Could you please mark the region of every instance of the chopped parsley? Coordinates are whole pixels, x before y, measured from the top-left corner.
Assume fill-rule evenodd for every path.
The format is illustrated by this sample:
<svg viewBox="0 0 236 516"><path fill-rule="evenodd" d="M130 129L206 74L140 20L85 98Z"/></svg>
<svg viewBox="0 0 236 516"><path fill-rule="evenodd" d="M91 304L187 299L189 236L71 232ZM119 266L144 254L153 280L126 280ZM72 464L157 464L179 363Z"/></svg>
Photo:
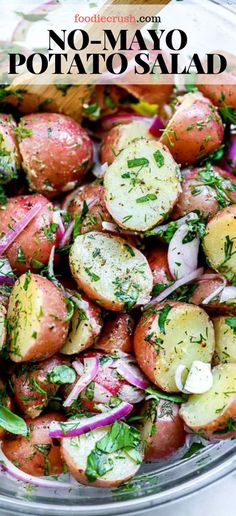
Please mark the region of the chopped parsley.
<svg viewBox="0 0 236 516"><path fill-rule="evenodd" d="M225 324L229 326L232 329L234 334L236 334L236 317L230 316L232 317L227 317L225 320Z"/></svg>
<svg viewBox="0 0 236 516"><path fill-rule="evenodd" d="M167 321L167 318L169 313L172 308L169 304L166 304L162 309L158 310L159 318L158 317L158 322L159 328L161 333L165 334L165 325Z"/></svg>
<svg viewBox="0 0 236 516"><path fill-rule="evenodd" d="M162 153L158 150L153 154L153 158L154 157L156 163L160 169L164 164L164 157Z"/></svg>
<svg viewBox="0 0 236 516"><path fill-rule="evenodd" d="M136 199L136 203L144 203L155 200L157 199L157 195L153 193L150 193Z"/></svg>
<svg viewBox="0 0 236 516"><path fill-rule="evenodd" d="M139 166L144 167L142 166L147 166L149 164L149 160L147 158L143 157L139 158L136 158L128 160L127 161L128 168L133 168Z"/></svg>
<svg viewBox="0 0 236 516"><path fill-rule="evenodd" d="M95 282L100 280L100 276L99 276L92 271L92 267L85 267L84 269L85 271L91 279L91 280Z"/></svg>

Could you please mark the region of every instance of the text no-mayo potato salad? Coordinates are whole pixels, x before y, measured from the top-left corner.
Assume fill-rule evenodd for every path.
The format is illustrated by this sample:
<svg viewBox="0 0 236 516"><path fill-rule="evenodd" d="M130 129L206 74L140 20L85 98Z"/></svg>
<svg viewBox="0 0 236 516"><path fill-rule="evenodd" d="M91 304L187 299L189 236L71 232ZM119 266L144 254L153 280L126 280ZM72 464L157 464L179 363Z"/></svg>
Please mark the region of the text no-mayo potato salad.
<svg viewBox="0 0 236 516"><path fill-rule="evenodd" d="M72 475L80 484L103 487L116 487L132 478L144 462L163 460L178 451L178 457L187 457L211 440L236 437L236 137L233 130L236 119L236 90L231 86L200 86L177 92L172 86L147 86L98 86L90 90L90 103L84 104L81 123L63 114L50 112L50 102L39 105L38 112L29 113L26 105L23 113L9 104L7 93L1 106L0 125L0 396L0 467L4 473L20 481L38 486L70 488Z"/></svg>

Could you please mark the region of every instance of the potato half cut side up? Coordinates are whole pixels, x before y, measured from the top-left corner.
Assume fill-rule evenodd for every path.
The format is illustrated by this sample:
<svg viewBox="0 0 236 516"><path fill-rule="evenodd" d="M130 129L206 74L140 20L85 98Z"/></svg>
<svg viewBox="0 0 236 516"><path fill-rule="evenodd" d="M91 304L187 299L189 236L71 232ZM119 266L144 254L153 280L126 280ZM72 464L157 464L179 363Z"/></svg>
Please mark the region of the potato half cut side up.
<svg viewBox="0 0 236 516"><path fill-rule="evenodd" d="M28 272L20 277L17 281L12 290L9 301L8 314L10 357L13 362L19 362L45 359L53 355L60 350L64 343L68 332L67 311L67 307L63 296L60 290L51 283L47 278L34 274Z"/></svg>
<svg viewBox="0 0 236 516"><path fill-rule="evenodd" d="M165 391L174 392L178 391L175 381L175 373L178 365L182 364L186 366L186 377L189 368L194 360L199 360L207 363L211 362L212 357L214 350L214 335L213 326L206 312L197 306L185 303L177 302L172 302L150 307L146 313L144 313L136 328L134 340L134 349L138 363L150 380Z"/></svg>
<svg viewBox="0 0 236 516"><path fill-rule="evenodd" d="M96 443L102 439L108 433L112 426L105 426L105 427L94 430L77 438L66 438L62 439L62 455L66 463L71 474L81 483L87 485L91 483L86 474L89 455L95 450ZM128 454L126 450L121 450L111 453L106 453L106 460L110 465L107 472L97 476L96 480L93 480L93 486L102 487L115 487L127 481L135 475L140 467Z"/></svg>
<svg viewBox="0 0 236 516"><path fill-rule="evenodd" d="M236 363L236 317L230 315L226 316L221 316L213 317L212 321L214 326L216 346L215 348L214 361L215 364L224 363Z"/></svg>
<svg viewBox="0 0 236 516"><path fill-rule="evenodd" d="M201 394L191 395L186 403L181 406L180 413L181 417L183 418L186 425L194 431L203 431L207 433L215 432L215 439L221 436L221 430L225 429L226 433L231 429L228 426L228 420L236 417L236 364L222 364L217 366L213 370L213 386L208 392ZM218 429L221 429L218 434L217 431Z"/></svg>
<svg viewBox="0 0 236 516"><path fill-rule="evenodd" d="M144 139L137 139L131 143L122 151L119 154L108 168L104 176L105 198L107 208L113 218L121 227L137 231L145 231L153 227L159 223L171 212L181 190L179 171L178 166L172 157L168 149L158 142Z"/></svg>
<svg viewBox="0 0 236 516"><path fill-rule="evenodd" d="M145 256L138 250L129 244L123 239L94 231L92 232L78 236L71 248L69 257L72 274L79 287L87 294L89 298L94 300L106 309L117 311L128 309L147 303L149 301L153 283L152 273Z"/></svg>
<svg viewBox="0 0 236 516"><path fill-rule="evenodd" d="M236 205L231 205L218 212L216 216L210 220L206 227L206 231L203 243L205 254L211 266L225 276L231 283L236 285Z"/></svg>

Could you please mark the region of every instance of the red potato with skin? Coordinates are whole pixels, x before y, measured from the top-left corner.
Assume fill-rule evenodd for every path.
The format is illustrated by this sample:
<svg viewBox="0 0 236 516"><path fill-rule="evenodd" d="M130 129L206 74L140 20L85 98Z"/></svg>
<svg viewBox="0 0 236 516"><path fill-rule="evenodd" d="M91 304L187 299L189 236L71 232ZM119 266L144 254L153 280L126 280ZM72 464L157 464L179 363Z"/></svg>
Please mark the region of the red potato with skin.
<svg viewBox="0 0 236 516"><path fill-rule="evenodd" d="M104 323L102 333L95 345L95 348L109 353L115 350L119 350L126 353L132 353L133 349L133 342L134 320L130 314L126 313L122 313L120 314L116 314L112 317L107 318Z"/></svg>
<svg viewBox="0 0 236 516"><path fill-rule="evenodd" d="M66 302L61 291L51 282L46 278L35 274L27 273L19 277L12 290L10 296L7 316L9 325L9 341L10 357L13 362L18 362L39 361L51 357L60 350L65 342L68 331L68 315Z"/></svg>
<svg viewBox="0 0 236 516"><path fill-rule="evenodd" d="M212 217L223 207L236 202L236 178L231 174L215 166L210 167L189 169L185 172L182 184L182 191L180 194L171 216L173 219L177 219L194 210L199 210L202 215L206 216L210 219Z"/></svg>
<svg viewBox="0 0 236 516"><path fill-rule="evenodd" d="M12 179L16 177L17 173L20 168L21 162L21 156L20 154L16 136L17 125L12 116L4 114L0 114L0 183L8 183Z"/></svg>
<svg viewBox="0 0 236 516"><path fill-rule="evenodd" d="M49 426L52 421L66 421L63 415L56 412L52 412L32 420L27 417L26 422L30 434L27 437L19 436L4 441L3 446L3 451L7 458L14 463L24 472L34 476L57 475L63 473L64 467L63 469L64 463L60 451L60 444L52 440L49 436Z"/></svg>
<svg viewBox="0 0 236 516"><path fill-rule="evenodd" d="M14 393L14 399L21 413L30 418L33 419L39 416L43 410L47 407L51 397L55 396L60 386L59 384L51 383L48 378L49 373L52 372L55 367L62 365L68 365L69 361L65 358L59 355L54 355L54 356L39 363L28 364L23 364L23 366L15 370L12 378L12 382Z"/></svg>
<svg viewBox="0 0 236 516"><path fill-rule="evenodd" d="M149 85L151 84L137 85L139 84L131 85L126 85L122 85L122 89L123 88L135 97L141 101L146 102L150 104L154 104L163 105L168 102L173 91L173 84Z"/></svg>
<svg viewBox="0 0 236 516"><path fill-rule="evenodd" d="M67 205L67 201L69 204L67 208L69 213L74 217L81 214L83 207L85 201L88 208L88 212L83 218L81 225L81 234L87 233L87 232L95 230L100 231L102 230L102 221L112 222L112 218L106 208L104 196L104 187L96 182L94 182L82 186L78 188L75 192L75 196L70 200L65 200L64 205Z"/></svg>
<svg viewBox="0 0 236 516"><path fill-rule="evenodd" d="M194 432L201 432L202 435L209 439L228 438L236 435L234 422L236 415L236 399L235 395L236 389L236 363L228 363L226 364L221 364L213 368L212 372L213 376L213 384L210 390L202 394L196 394L189 396L188 401L181 406L180 413L185 425Z"/></svg>
<svg viewBox="0 0 236 516"><path fill-rule="evenodd" d="M139 366L150 380L164 391L171 392L179 392L175 380L175 373L178 366L183 364L188 370L195 359L207 363L211 362L215 345L213 325L206 312L199 307L191 304L170 301L151 306L142 316L136 328L134 338L134 350Z"/></svg>
<svg viewBox="0 0 236 516"><path fill-rule="evenodd" d="M146 254L147 259L153 275L154 290L156 285L162 285L166 287L171 283L172 279L168 264L167 253L167 247L159 243L158 246L152 247Z"/></svg>
<svg viewBox="0 0 236 516"><path fill-rule="evenodd" d="M206 271L206 277L204 280L204 276L196 282L196 287L190 299L190 302L199 306L199 305L211 315L220 314L236 314L236 299L220 302L220 293L213 298L208 303L202 303L206 298L215 292L221 286L223 286L223 278L214 271L210 269Z"/></svg>
<svg viewBox="0 0 236 516"><path fill-rule="evenodd" d="M152 137L148 130L149 127L147 123L140 121L134 121L129 123L117 125L109 130L107 134L103 140L100 151L100 158L102 164L106 162L109 166L113 162L118 154L130 143L137 138L141 138L152 139Z"/></svg>
<svg viewBox="0 0 236 516"><path fill-rule="evenodd" d="M17 236L12 244L6 249L6 255L13 270L20 274L25 272L30 269L36 271L45 266L48 262L52 246L56 244L57 239L55 226L53 224L53 204L40 194L28 195L13 197L8 199L4 210L2 209L0 213L0 233L3 237L13 225L23 219L30 209L37 204L41 206L40 210L22 232Z"/></svg>
<svg viewBox="0 0 236 516"><path fill-rule="evenodd" d="M165 144L169 149L177 163L184 165L188 165L193 164L218 148L222 142L224 133L222 121L217 110L210 101L199 93L189 93L179 98L180 102L177 106L174 114L167 125L160 139L161 143Z"/></svg>
<svg viewBox="0 0 236 516"><path fill-rule="evenodd" d="M149 461L153 461L169 457L171 455L184 445L185 441L185 434L183 421L179 415L179 409L178 405L166 400L149 400L144 403L141 414L144 415L142 431L142 438L145 444L144 453L144 460Z"/></svg>
<svg viewBox="0 0 236 516"><path fill-rule="evenodd" d="M41 113L24 116L20 122L21 133L18 137L19 146L22 157L22 165L26 173L29 184L31 189L45 195L46 197L51 198L62 193L73 189L76 185L84 176L92 164L92 143L87 133L76 121L69 117L61 114L53 113Z"/></svg>

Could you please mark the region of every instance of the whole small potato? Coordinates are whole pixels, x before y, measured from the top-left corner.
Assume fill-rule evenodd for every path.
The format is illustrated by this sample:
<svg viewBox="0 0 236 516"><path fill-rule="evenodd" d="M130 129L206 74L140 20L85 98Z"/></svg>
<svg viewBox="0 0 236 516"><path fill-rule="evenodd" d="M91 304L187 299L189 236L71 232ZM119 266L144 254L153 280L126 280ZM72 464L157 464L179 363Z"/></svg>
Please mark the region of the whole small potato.
<svg viewBox="0 0 236 516"><path fill-rule="evenodd" d="M185 437L184 425L182 420L179 415L179 408L177 404L167 400L149 400L144 403L141 413L144 418L142 421L142 438L145 446L144 451L144 459L147 461L153 461L168 457L184 445Z"/></svg>
<svg viewBox="0 0 236 516"><path fill-rule="evenodd" d="M205 96L211 100L213 104L221 108L225 106L232 107L230 108L236 109L236 89L235 87L236 83L236 79L235 75L225 72L218 77L219 83L213 84L199 84L198 88L203 94ZM234 84L232 81L232 77L234 77ZM217 76L214 76L215 81Z"/></svg>
<svg viewBox="0 0 236 516"><path fill-rule="evenodd" d="M19 151L15 130L16 130L16 123L11 115L0 114L0 183L7 183L16 177L21 164L21 157Z"/></svg>
<svg viewBox="0 0 236 516"><path fill-rule="evenodd" d="M117 125L109 130L102 143L100 153L100 157L101 163L107 162L109 166L122 149L123 150L130 143L137 138L153 139L148 130L149 127L147 123L140 121L134 121L129 123Z"/></svg>
<svg viewBox="0 0 236 516"><path fill-rule="evenodd" d="M39 361L51 357L60 350L65 342L68 331L68 314L66 302L61 291L50 281L47 278L28 272L18 279L13 288L10 295L7 317L8 317L10 359L14 362Z"/></svg>
<svg viewBox="0 0 236 516"><path fill-rule="evenodd" d="M77 189L74 197L69 202L67 209L71 214L73 218L77 215L81 215L84 206L86 206L87 212L82 218L80 232L82 234L95 230L100 231L102 230L102 221L112 222L112 218L107 210L105 203L104 194L104 187L100 184L95 181L95 182L87 184L82 186ZM68 202L65 200L66 206Z"/></svg>
<svg viewBox="0 0 236 516"><path fill-rule="evenodd" d="M187 170L184 175L182 186L182 191L180 194L171 216L175 219L179 218L194 210L199 210L201 214L209 218L213 216L221 209L226 206L236 202L236 177L216 166L208 167L203 168L195 168L191 170Z"/></svg>
<svg viewBox="0 0 236 516"><path fill-rule="evenodd" d="M109 317L105 321L103 328L102 333L95 345L95 349L96 348L109 353L115 350L119 350L126 353L132 353L133 347L133 341L134 319L130 314L126 313L119 313L112 316L109 313Z"/></svg>
<svg viewBox="0 0 236 516"><path fill-rule="evenodd" d="M53 113L41 113L39 114L33 114L22 117L18 129L18 138L19 146L22 157L22 165L26 173L31 189L40 193L43 193L46 197L51 198L59 194L73 189L76 185L84 176L92 164L92 143L87 133L76 121L69 117L61 114Z"/></svg>
<svg viewBox="0 0 236 516"><path fill-rule="evenodd" d="M13 270L20 274L25 272L30 269L35 271L40 269L47 265L52 247L57 242L57 224L53 223L53 205L43 195L38 194L34 195L27 195L14 197L7 199L6 208L0 211L0 232L1 236L7 233L13 225L23 219L30 209L37 204L41 206L40 210L22 232L17 236L12 244L6 249L6 255Z"/></svg>
<svg viewBox="0 0 236 516"><path fill-rule="evenodd" d="M33 476L56 475L63 473L63 461L60 452L60 445L49 437L49 428L51 421L64 421L65 419L63 415L55 412L52 412L34 419L26 419L26 423L30 434L27 437L19 436L3 441L3 451L9 460L16 464L23 471Z"/></svg>
<svg viewBox="0 0 236 516"><path fill-rule="evenodd" d="M212 318L215 334L216 347L214 357L214 364L227 363L236 363L236 317L231 315L232 316L220 316L216 315L218 316Z"/></svg>
<svg viewBox="0 0 236 516"><path fill-rule="evenodd" d="M218 148L222 142L224 133L222 121L217 110L210 101L199 93L189 93L180 98L180 102L177 106L174 114L167 125L161 137L160 141L168 147L174 158L179 164L184 165L193 164Z"/></svg>
<svg viewBox="0 0 236 516"><path fill-rule="evenodd" d="M54 355L54 356L39 363L24 364L15 370L12 378L12 382L14 391L14 398L18 407L23 414L33 419L39 416L45 407L49 404L50 398L56 394L60 386L59 384L53 383L50 380L49 374L58 366L65 364L68 364L68 360L59 355Z"/></svg>

